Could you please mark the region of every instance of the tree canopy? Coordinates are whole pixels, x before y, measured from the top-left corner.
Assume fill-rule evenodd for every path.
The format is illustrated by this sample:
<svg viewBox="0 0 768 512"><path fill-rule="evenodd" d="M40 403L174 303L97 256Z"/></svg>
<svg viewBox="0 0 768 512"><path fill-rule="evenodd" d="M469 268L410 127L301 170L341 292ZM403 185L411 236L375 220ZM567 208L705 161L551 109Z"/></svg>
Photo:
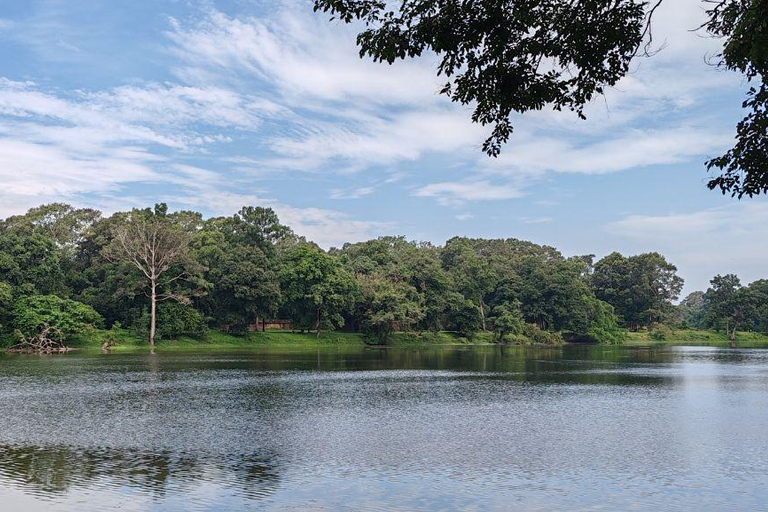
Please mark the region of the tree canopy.
<svg viewBox="0 0 768 512"><path fill-rule="evenodd" d="M614 252L594 262L594 255L567 257L553 247L517 239L451 238L442 246L391 235L326 250L295 235L269 208L246 207L233 216L205 218L193 211L169 212L164 203L151 208L135 209L106 216L89 212L89 224L68 223L71 234L36 227L23 216L0 222L0 340L8 344L16 330L29 337L42 324L72 335L86 325L110 327L119 324L151 339L153 282L156 338L200 337L215 329L241 335L274 319L303 331L343 330L363 333L370 343L385 343L399 332L420 333L450 331L460 338L471 338L485 331L488 340L559 343L563 340L617 343L622 339L621 328L661 331L656 324L727 331L731 337L737 330L768 331L768 280L758 280L744 287L735 275L714 276L709 290L691 293L676 306L683 283L674 265L658 252L627 256ZM55 205L53 211L79 211L66 205ZM31 218L49 209L45 206L32 210Z"/></svg>
<svg viewBox="0 0 768 512"><path fill-rule="evenodd" d="M648 326L655 322L661 322L671 314L673 301L677 300L683 286L683 280L676 273L678 269L657 252L625 257L616 251L595 263L592 280L597 298L605 301L613 305L617 313L627 327L635 330L642 326Z"/></svg>
<svg viewBox="0 0 768 512"><path fill-rule="evenodd" d="M729 0L709 1L714 6L708 10L709 20L705 27L708 33L725 41L723 51L719 54L718 67L742 73L751 86L741 107L747 110L746 116L737 124L736 145L723 155L707 162L707 169L721 171L720 175L707 182L710 189L718 188L725 194L741 197L768 193L768 85L765 81L768 76L768 0Z"/></svg>

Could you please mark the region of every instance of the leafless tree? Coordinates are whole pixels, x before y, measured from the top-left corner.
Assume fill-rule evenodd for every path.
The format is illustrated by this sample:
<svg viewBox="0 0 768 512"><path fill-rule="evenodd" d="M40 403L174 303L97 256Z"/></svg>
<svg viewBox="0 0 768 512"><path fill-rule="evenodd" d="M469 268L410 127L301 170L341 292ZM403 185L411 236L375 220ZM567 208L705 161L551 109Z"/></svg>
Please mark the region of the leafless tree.
<svg viewBox="0 0 768 512"><path fill-rule="evenodd" d="M188 280L194 276L189 271L195 264L189 253L189 233L170 222L162 215L144 215L134 214L112 229L113 241L105 248L104 255L109 261L126 263L138 269L145 281L150 305L149 345L153 351L156 331L157 303L168 300L174 300L184 303L189 302L189 293L181 291L174 283Z"/></svg>
<svg viewBox="0 0 768 512"><path fill-rule="evenodd" d="M20 341L5 351L10 352L50 354L53 353L64 353L70 351L66 345L63 333L58 329L51 327L46 324L39 325L39 333L26 337L20 335Z"/></svg>

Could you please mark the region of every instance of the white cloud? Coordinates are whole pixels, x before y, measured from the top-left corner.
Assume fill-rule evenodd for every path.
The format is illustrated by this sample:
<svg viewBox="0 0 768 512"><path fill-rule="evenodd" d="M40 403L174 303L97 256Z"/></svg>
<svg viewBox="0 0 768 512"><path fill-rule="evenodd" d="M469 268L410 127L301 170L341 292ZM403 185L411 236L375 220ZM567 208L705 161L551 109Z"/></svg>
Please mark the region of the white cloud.
<svg viewBox="0 0 768 512"><path fill-rule="evenodd" d="M266 166L305 171L356 172L378 166L417 160L430 153L458 153L475 157L487 129L469 123L470 109L454 106L443 96L436 94L444 80L436 76L435 59L428 57L398 62L391 66L360 58L355 43L355 27L329 23L325 16L312 13L309 5L302 2L282 2L274 13L259 18L247 17L234 18L212 9L202 20L190 25L176 20L168 36L173 42L171 52L187 64L177 72L186 79L209 87L226 82L241 88L254 80L284 107L284 119L292 127L268 138L267 143L276 156L262 161Z"/></svg>
<svg viewBox="0 0 768 512"><path fill-rule="evenodd" d="M517 176L519 178L540 176L550 172L588 174L605 174L656 165L670 165L698 159L704 161L702 155L713 155L723 149L733 139L729 133L706 127L674 126L661 129L644 129L626 128L623 132L613 137L601 136L587 140L550 137L544 134L539 137L525 136L524 141L516 141L510 149L495 159L480 158L478 163L487 173L492 174Z"/></svg>
<svg viewBox="0 0 768 512"><path fill-rule="evenodd" d="M520 189L510 184L496 183L485 180L466 180L462 181L434 183L418 188L412 194L419 197L435 197L440 204L450 205L461 205L468 201L485 201L518 198L524 195Z"/></svg>
<svg viewBox="0 0 768 512"><path fill-rule="evenodd" d="M284 205L279 205L274 208L282 220L293 228L295 232L306 237L323 247L340 246L347 242L356 242L366 240L393 230L395 226L391 223L356 220L348 214L331 210L315 208L297 208Z"/></svg>
<svg viewBox="0 0 768 512"><path fill-rule="evenodd" d="M310 4L303 2L287 2L272 16L233 18L212 9L205 18L190 27L176 20L167 35L175 44L172 52L186 63L185 76L211 77L197 70L189 74L189 68L218 68L234 73L250 73L273 85L286 98L304 102L312 99L345 103L357 100L359 107L367 103L374 105L395 103L418 104L434 102L442 81L435 76L434 64L428 61L411 60L397 63L383 73L381 65L359 57L354 45L354 29L339 23L329 24L324 16L312 13Z"/></svg>
<svg viewBox="0 0 768 512"><path fill-rule="evenodd" d="M188 87L171 84L122 87L94 93L80 92L68 96L39 90L33 83L0 79L0 183L0 215L7 216L45 202L63 200L113 211L163 200L180 207L205 207L210 213L229 214L247 203L271 206L299 233L327 246L365 238L379 227L377 223L356 220L341 212L314 208L295 208L265 197L262 191L253 189L243 175L223 177L222 173L197 166L180 163L191 151L231 140L229 136L215 132L220 128L228 134L233 130L257 131L263 118L277 115L282 108L268 101L216 87ZM248 159L238 159L236 169L258 163ZM136 184L153 186L145 192L132 192ZM361 187L355 192L360 198L371 191ZM194 132L193 127L199 127L200 134Z"/></svg>
<svg viewBox="0 0 768 512"><path fill-rule="evenodd" d="M391 119L383 116L370 116L362 123L352 122L338 123L309 121L304 127L305 135L273 138L271 144L273 149L288 158L294 158L314 169L340 158L354 169L364 169L371 166L390 165L404 161L415 161L430 153L446 153L455 152L466 156L478 148L482 138L479 127L468 124L463 114L455 110L432 109L403 113Z"/></svg>
<svg viewBox="0 0 768 512"><path fill-rule="evenodd" d="M681 274L686 280L686 292L706 288L710 279L716 274L738 273L745 283L765 276L768 248L768 202L751 200L732 204L728 206L686 213L672 213L665 215L633 215L607 225L606 233L627 243L634 251L659 251L681 269Z"/></svg>
<svg viewBox="0 0 768 512"><path fill-rule="evenodd" d="M257 129L261 114L271 115L274 111L273 105L254 97L240 95L223 89L151 84L143 86L121 87L95 93L79 92L66 95L56 92L41 91L34 83L0 79L0 144L4 149L0 157L5 164L0 171L6 186L2 192L43 197L58 195L66 198L79 194L112 191L126 183L169 182L177 181L174 175L181 167L170 165L170 158L157 152L157 148L186 152L230 140L228 135L216 133L217 128L252 130ZM201 127L203 134L196 134L193 127Z"/></svg>
<svg viewBox="0 0 768 512"><path fill-rule="evenodd" d="M357 187L359 188L345 189L332 189L330 196L333 199L358 199L371 194L375 191L375 187Z"/></svg>
<svg viewBox="0 0 768 512"><path fill-rule="evenodd" d="M553 218L544 216L546 217L521 217L520 220L525 224L544 224L553 222Z"/></svg>
<svg viewBox="0 0 768 512"><path fill-rule="evenodd" d="M13 81L0 77L0 114L16 121L30 120L42 127L50 127L63 131L71 127L79 130L94 129L90 138L79 132L73 139L88 141L95 135L99 141L132 141L156 144L179 149L225 140L218 134L209 132L202 136L189 129L196 125L253 131L258 127L262 117L274 115L281 108L270 102L254 96L242 95L225 89L212 87L198 88L167 84L163 85L150 83L143 86L125 86L95 93L77 92L67 96L38 90L34 83ZM51 126L51 122L60 124Z"/></svg>
<svg viewBox="0 0 768 512"><path fill-rule="evenodd" d="M385 172L401 163L427 161L433 155L449 155L455 165L467 167L468 178L454 182L427 183L417 188L417 196L437 198L443 204L519 197L527 186L553 173L603 174L654 165L668 165L692 161L700 163L729 144L733 126L720 124L700 111L701 103L713 92L729 84L738 89L734 76L715 72L703 62L703 55L714 53L721 43L692 32L705 18L698 2L665 3L658 12L654 25L655 40L665 48L652 58L636 60L631 73L614 88L586 108L590 121L578 121L573 114L542 110L515 119L515 134L499 159L490 159L480 152L481 143L491 129L470 123L471 108L452 104L446 97L435 94L444 80L435 76L435 56L429 55L388 66L359 58L354 38L359 26L328 22L326 16L311 13L311 5L300 1L283 1L262 17L231 16L212 9L195 22L174 21L168 36L173 43L171 50L183 63L177 72L200 87L218 87L225 82L240 87L255 80L279 104L283 118L290 127L264 140L274 155L260 160L263 168L332 173ZM478 190L477 181L497 181L493 192Z"/></svg>

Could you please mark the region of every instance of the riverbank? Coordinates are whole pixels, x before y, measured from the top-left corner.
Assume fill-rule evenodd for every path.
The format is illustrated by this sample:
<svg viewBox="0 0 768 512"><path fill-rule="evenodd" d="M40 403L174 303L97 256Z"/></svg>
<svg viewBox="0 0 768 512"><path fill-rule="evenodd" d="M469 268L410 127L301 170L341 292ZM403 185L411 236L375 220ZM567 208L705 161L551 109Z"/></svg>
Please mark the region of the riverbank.
<svg viewBox="0 0 768 512"><path fill-rule="evenodd" d="M251 332L240 336L210 330L204 337L183 336L173 340L158 340L155 348L160 351L231 350L246 350L265 347L284 348L306 348L336 346L341 347L356 347L372 345L363 334L331 331L321 332L319 337L314 333L300 333L288 331ZM665 333L665 339L656 339L649 331L625 332L623 346L700 346L729 347L729 339L724 333L704 330L673 330ZM147 342L143 337L128 329L95 330L86 336L70 340L69 347L81 350L101 350L105 342L114 342L108 349L112 352L128 352L147 349ZM451 332L415 332L405 333L399 332L392 335L387 344L392 347L455 345L486 345L495 343L491 332L478 332L470 339ZM768 348L768 335L743 332L736 335L737 346L741 348ZM523 336L516 336L514 345L527 346L536 344Z"/></svg>
<svg viewBox="0 0 768 512"><path fill-rule="evenodd" d="M656 339L649 331L626 332L623 346L647 346L658 345L681 346L702 346L727 347L731 344L728 336L723 332L717 332L709 330L694 330L670 330L663 339ZM768 336L759 333L747 332L736 332L736 343L738 348L768 348Z"/></svg>
<svg viewBox="0 0 768 512"><path fill-rule="evenodd" d="M204 337L182 336L175 340L156 340L156 349L162 351L249 349L264 347L287 348L301 347L305 348L335 346L344 347L355 347L371 345L362 333L334 332L321 332L318 337L314 332L302 333L287 331L250 332L239 336L210 330ZM113 352L130 351L147 348L147 341L129 329L95 330L86 336L72 339L69 344L73 348L84 350L100 350L105 342L115 342L108 349ZM393 333L386 346L468 345L481 345L493 343L493 334L489 332L479 332L469 339L450 332L429 332Z"/></svg>

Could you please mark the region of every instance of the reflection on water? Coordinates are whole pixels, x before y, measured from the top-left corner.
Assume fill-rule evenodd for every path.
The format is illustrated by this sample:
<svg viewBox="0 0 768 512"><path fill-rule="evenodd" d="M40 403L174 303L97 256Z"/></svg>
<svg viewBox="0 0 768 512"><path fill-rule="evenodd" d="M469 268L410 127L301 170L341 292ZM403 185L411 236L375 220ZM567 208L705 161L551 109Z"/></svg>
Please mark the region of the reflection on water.
<svg viewBox="0 0 768 512"><path fill-rule="evenodd" d="M338 349L203 354L19 356L0 356L0 503L9 510L138 510L544 510L561 509L765 510L768 461L768 351L713 349L638 349L570 346L554 349L483 347L433 347L414 349Z"/></svg>
<svg viewBox="0 0 768 512"><path fill-rule="evenodd" d="M272 460L255 457L223 457L210 458L166 452L155 453L138 450L110 449L86 449L55 445L46 447L32 446L0 446L0 475L8 481L17 484L27 492L43 497L63 495L73 486L83 486L91 488L98 486L125 486L137 488L150 493L157 498L162 498L169 487L200 483L212 475L226 475L233 485L241 489L243 496L253 499L261 498L272 493L277 483L278 471Z"/></svg>

